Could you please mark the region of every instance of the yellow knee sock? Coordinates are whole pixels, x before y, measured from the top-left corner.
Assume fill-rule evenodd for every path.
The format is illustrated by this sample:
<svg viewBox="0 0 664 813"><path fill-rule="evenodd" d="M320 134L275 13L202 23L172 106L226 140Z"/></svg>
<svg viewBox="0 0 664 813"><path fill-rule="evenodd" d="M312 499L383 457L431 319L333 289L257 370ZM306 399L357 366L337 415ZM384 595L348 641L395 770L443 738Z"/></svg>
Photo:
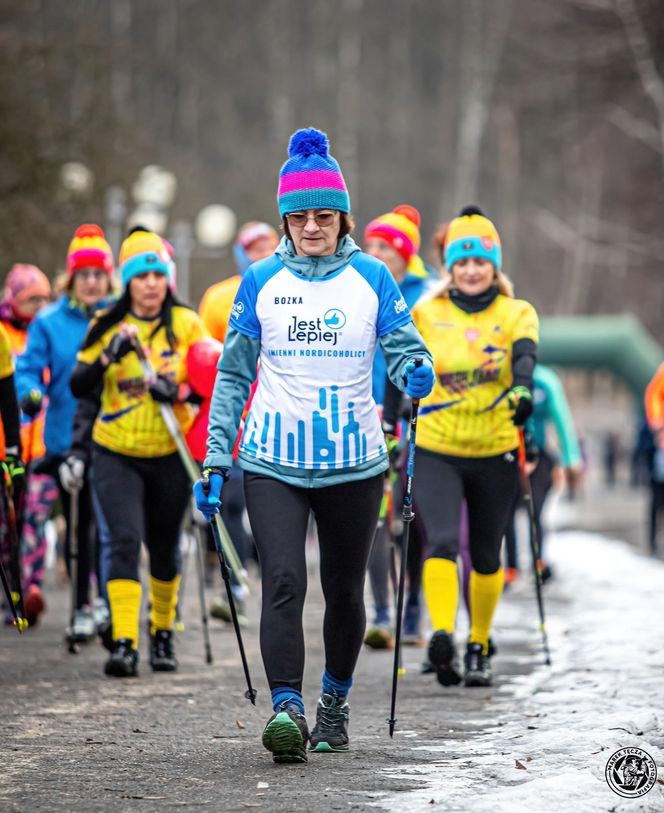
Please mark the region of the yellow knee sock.
<svg viewBox="0 0 664 813"><path fill-rule="evenodd" d="M151 626L151 634L155 634L156 630L172 630L175 619L175 610L177 602L180 578L178 574L173 580L163 581L149 576L151 612L150 616Z"/></svg>
<svg viewBox="0 0 664 813"><path fill-rule="evenodd" d="M469 587L470 601L470 609L471 623L469 640L474 643L482 643L484 654L488 654L488 642L493 616L503 588L504 577L502 567L493 574L479 574L475 570L471 570Z"/></svg>
<svg viewBox="0 0 664 813"><path fill-rule="evenodd" d="M134 648L138 648L139 628L139 620L142 588L140 582L128 579L114 579L107 582L107 593L109 601L112 624L113 640L124 639L130 639L133 643Z"/></svg>
<svg viewBox="0 0 664 813"><path fill-rule="evenodd" d="M423 569L423 588L434 631L444 630L450 633L454 632L459 593L459 586L456 562L439 558L430 558L425 561Z"/></svg>

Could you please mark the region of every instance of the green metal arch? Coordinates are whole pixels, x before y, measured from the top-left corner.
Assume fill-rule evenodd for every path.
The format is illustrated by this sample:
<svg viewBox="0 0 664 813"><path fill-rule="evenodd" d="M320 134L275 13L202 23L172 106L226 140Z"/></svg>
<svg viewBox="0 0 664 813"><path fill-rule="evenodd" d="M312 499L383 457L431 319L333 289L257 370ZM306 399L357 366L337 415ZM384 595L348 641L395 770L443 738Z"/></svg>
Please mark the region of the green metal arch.
<svg viewBox="0 0 664 813"><path fill-rule="evenodd" d="M641 404L645 389L660 363L664 360L664 351L657 341L644 329L639 320L630 314L596 316L542 317L540 325L540 343L538 359L541 363L561 367L591 369L603 368L608 370L624 381Z"/></svg>

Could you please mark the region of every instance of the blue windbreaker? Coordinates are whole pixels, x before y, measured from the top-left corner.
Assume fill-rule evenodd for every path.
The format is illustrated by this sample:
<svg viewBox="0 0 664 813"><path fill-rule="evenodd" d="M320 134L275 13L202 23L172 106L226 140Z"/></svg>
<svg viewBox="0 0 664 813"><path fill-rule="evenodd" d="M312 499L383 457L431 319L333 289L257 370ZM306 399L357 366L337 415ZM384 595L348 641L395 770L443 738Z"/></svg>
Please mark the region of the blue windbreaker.
<svg viewBox="0 0 664 813"><path fill-rule="evenodd" d="M55 302L42 309L29 326L25 352L16 361L15 383L19 402L33 389L37 389L48 398L44 436L47 455L63 455L69 450L72 438L72 426L77 402L70 390L69 379L75 365L78 351L86 333L91 317L71 302L67 295L63 295ZM46 384L44 374L45 369L49 370L50 380Z"/></svg>

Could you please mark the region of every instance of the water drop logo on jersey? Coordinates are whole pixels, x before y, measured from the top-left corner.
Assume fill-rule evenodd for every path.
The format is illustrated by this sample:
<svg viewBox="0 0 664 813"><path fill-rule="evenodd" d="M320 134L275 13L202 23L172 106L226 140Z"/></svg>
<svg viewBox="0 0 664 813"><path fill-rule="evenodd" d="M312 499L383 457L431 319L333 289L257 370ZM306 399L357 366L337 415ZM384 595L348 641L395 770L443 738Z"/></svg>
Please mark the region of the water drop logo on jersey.
<svg viewBox="0 0 664 813"><path fill-rule="evenodd" d="M657 780L657 766L652 757L642 749L634 747L628 747L616 751L608 760L605 771L605 776L608 786L617 794L626 798L637 798L643 796L651 790Z"/></svg>
<svg viewBox="0 0 664 813"><path fill-rule="evenodd" d="M335 347L337 344L347 320L344 311L338 308L330 308L320 317L310 320L302 319L295 315L290 317L287 337L289 342L312 344L325 344Z"/></svg>

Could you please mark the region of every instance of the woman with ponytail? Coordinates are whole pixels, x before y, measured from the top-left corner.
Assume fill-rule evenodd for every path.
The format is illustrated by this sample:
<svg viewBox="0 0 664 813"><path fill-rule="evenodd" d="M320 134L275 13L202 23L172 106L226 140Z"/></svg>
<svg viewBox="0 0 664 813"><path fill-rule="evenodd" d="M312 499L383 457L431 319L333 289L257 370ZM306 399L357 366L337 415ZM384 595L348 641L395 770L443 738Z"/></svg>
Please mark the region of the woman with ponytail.
<svg viewBox="0 0 664 813"><path fill-rule="evenodd" d="M153 233L135 229L123 243L119 258L123 292L117 303L92 321L70 381L72 392L78 398L98 397L99 409L92 432L92 465L95 487L109 531L111 551L107 585L112 627L112 652L105 666L105 674L116 677L137 676L141 584L138 571L141 542L145 540L150 560L150 663L153 671L174 671L177 667L172 636L179 581L176 558L179 528L190 497L190 482L159 408L161 403L170 403L185 433L194 419L192 407L181 399L180 385L186 382L186 360L189 347L207 334L199 315L178 301L169 286L173 263L162 238ZM153 381L146 380L138 352L143 351L157 374Z"/></svg>

